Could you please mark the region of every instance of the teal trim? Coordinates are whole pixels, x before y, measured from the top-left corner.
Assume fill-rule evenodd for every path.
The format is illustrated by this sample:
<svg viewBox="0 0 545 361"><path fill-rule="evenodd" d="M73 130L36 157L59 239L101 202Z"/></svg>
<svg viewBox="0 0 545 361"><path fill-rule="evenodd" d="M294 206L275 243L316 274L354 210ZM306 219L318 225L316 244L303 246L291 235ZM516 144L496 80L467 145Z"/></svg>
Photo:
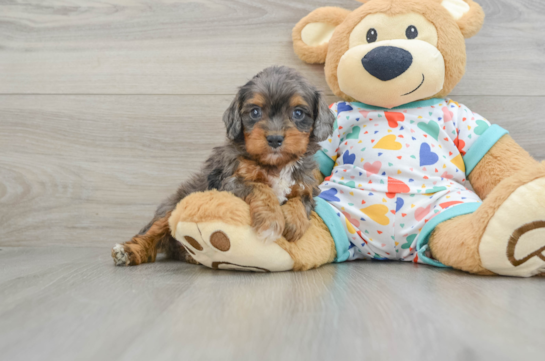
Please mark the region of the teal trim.
<svg viewBox="0 0 545 361"><path fill-rule="evenodd" d="M322 219L328 228L334 240L337 254L334 262L343 262L347 260L349 256L349 250L350 243L340 219L337 215L337 211L328 203L324 200L318 197L315 197L316 204L315 211Z"/></svg>
<svg viewBox="0 0 545 361"><path fill-rule="evenodd" d="M330 176L334 167L335 162L322 150L319 150L315 155L314 157L316 162L318 163L320 171L325 177Z"/></svg>
<svg viewBox="0 0 545 361"><path fill-rule="evenodd" d="M466 175L468 176L487 153L497 142L502 137L509 132L499 126L494 124L489 127L477 140L471 147L463 157L466 169Z"/></svg>
<svg viewBox="0 0 545 361"><path fill-rule="evenodd" d="M359 107L371 110L393 110L406 109L424 107L433 106L443 102L447 103L447 100L443 98L434 98L426 100L417 101L405 104L397 107L391 108L385 108L369 105L359 102L355 102L351 103Z"/></svg>
<svg viewBox="0 0 545 361"><path fill-rule="evenodd" d="M425 253L428 249L429 238L434 229L441 223L458 216L474 213L482 203L474 202L471 203L459 204L451 207L433 218L426 223L419 235L416 246L419 259L430 265L446 268L449 268L441 263L426 256Z"/></svg>

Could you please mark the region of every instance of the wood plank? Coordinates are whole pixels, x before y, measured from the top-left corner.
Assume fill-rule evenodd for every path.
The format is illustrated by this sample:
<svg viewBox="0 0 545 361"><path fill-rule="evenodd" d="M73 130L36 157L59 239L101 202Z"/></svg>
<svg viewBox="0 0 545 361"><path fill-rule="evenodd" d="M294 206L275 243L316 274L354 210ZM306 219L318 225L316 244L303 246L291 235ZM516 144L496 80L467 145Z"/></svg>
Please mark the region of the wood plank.
<svg viewBox="0 0 545 361"><path fill-rule="evenodd" d="M0 93L11 94L234 94L237 86L268 65L281 64L299 69L314 83L331 94L325 82L322 65L304 65L292 52L291 30L298 20L319 6L334 5L354 10L359 4L352 0L309 0L291 1L243 0L235 1L213 0L167 0L141 1L109 0L99 2L58 0L45 2L0 1ZM488 16L482 33L467 42L469 62L467 74L453 95L545 95L544 39L542 35L545 31L545 4L540 0L480 0Z"/></svg>
<svg viewBox="0 0 545 361"><path fill-rule="evenodd" d="M193 172L197 171L213 147L223 142L224 136L221 117L231 100L231 96L48 96L0 96L0 246L31 245L110 245L128 239L150 219L156 206ZM545 128L538 114L545 114L545 97L460 97L456 98L492 121L510 130L514 138L538 159L545 159L545 150L542 145ZM332 103L337 98L329 97Z"/></svg>
<svg viewBox="0 0 545 361"><path fill-rule="evenodd" d="M210 270L204 267L166 261L130 268L113 267L108 248L74 248L70 247L26 248L1 248L0 256L0 361L37 360L132 360L287 360L353 360L357 359L392 360L542 360L545 345L542 340L545 329L542 301L545 296L545 287L541 279L523 279L480 277L454 271L402 263L357 262L326 266L316 270L298 273L254 274Z"/></svg>

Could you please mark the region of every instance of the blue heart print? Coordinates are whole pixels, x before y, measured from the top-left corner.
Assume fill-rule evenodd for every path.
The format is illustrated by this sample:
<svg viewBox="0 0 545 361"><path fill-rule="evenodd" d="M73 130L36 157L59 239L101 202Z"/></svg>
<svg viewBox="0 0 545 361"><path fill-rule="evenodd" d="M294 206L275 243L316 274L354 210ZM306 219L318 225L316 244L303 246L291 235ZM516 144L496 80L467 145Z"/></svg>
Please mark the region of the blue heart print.
<svg viewBox="0 0 545 361"><path fill-rule="evenodd" d="M350 154L348 150L347 149L343 155L343 164L351 164L353 165L355 161L356 157L356 155L354 154Z"/></svg>
<svg viewBox="0 0 545 361"><path fill-rule="evenodd" d="M337 114L341 114L340 113L345 111L349 111L353 110L352 106L348 105L350 104L345 102L339 102L337 106Z"/></svg>
<svg viewBox="0 0 545 361"><path fill-rule="evenodd" d="M396 200L396 212L397 212L403 207L404 203L403 199L398 197Z"/></svg>
<svg viewBox="0 0 545 361"><path fill-rule="evenodd" d="M420 166L426 166L435 164L439 160L439 156L436 153L432 152L430 146L426 143L422 143L420 150Z"/></svg>
<svg viewBox="0 0 545 361"><path fill-rule="evenodd" d="M327 201L336 202L340 202L340 199L335 196L338 192L337 189L333 188L329 189L320 193L319 197Z"/></svg>

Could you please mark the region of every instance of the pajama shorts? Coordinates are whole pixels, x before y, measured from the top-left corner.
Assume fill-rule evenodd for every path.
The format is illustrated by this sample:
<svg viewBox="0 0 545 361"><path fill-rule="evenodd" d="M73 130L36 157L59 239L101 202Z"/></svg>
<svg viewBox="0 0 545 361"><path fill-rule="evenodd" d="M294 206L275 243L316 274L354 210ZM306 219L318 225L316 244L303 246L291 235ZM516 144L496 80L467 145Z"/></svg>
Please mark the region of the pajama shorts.
<svg viewBox="0 0 545 361"><path fill-rule="evenodd" d="M476 194L462 186L438 187L438 192L427 194L393 194L374 192L368 192L362 201L349 194L354 191L347 187L339 186L339 193L335 195L339 199L340 203L348 206L337 207L327 202L323 198L317 197L318 206L316 210L329 228L338 231L333 234L337 247L337 262L365 259L410 261L441 266L439 262L432 260L427 253L427 247L417 247L418 242L424 246L428 243L431 233L440 222L465 214L474 212L481 205L481 200Z"/></svg>

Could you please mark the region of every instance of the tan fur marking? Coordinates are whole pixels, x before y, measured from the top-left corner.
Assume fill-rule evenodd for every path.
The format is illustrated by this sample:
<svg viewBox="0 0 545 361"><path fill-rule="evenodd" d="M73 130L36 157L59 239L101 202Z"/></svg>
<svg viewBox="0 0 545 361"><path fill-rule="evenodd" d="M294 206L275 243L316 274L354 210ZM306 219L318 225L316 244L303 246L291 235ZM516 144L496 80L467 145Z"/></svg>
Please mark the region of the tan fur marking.
<svg viewBox="0 0 545 361"><path fill-rule="evenodd" d="M166 236L170 233L168 221L170 213L163 218L156 221L144 235L138 235L134 237L130 241L123 244L123 248L129 258L129 265L138 265L144 263L148 263L155 262L158 243Z"/></svg>
<svg viewBox="0 0 545 361"><path fill-rule="evenodd" d="M254 184L253 191L247 198L246 200L250 207L250 213L252 220L251 224L258 233L263 233L266 231L270 230L279 235L283 233L285 222L283 214L277 197L269 186L261 184Z"/></svg>
<svg viewBox="0 0 545 361"><path fill-rule="evenodd" d="M296 94L290 98L290 102L289 103L291 108L298 106L304 106L308 107L309 106L308 104L300 95Z"/></svg>
<svg viewBox="0 0 545 361"><path fill-rule="evenodd" d="M251 104L256 105L262 108L265 106L266 102L265 98L262 94L258 93L254 93L256 94L253 94L252 98L248 99L245 103L247 104Z"/></svg>
<svg viewBox="0 0 545 361"><path fill-rule="evenodd" d="M286 130L284 137L284 143L282 147L283 150L291 155L290 160L301 157L306 151L308 146L310 133L300 132L297 128L293 127Z"/></svg>
<svg viewBox="0 0 545 361"><path fill-rule="evenodd" d="M238 168L235 172L235 175L240 177L248 182L253 182L266 183L268 180L268 175L266 171L255 162L250 160L244 159L240 159L240 164Z"/></svg>

